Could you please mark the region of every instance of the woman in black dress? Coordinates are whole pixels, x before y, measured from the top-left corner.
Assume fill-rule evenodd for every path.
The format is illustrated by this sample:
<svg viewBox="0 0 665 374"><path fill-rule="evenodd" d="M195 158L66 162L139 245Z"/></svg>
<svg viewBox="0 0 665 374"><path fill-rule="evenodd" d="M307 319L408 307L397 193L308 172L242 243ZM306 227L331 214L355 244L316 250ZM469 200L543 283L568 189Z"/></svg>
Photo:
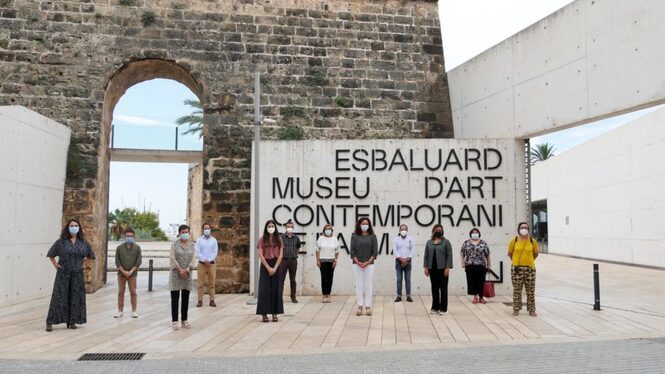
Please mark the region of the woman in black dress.
<svg viewBox="0 0 665 374"><path fill-rule="evenodd" d="M263 234L258 240L257 246L258 258L261 263L259 278L259 284L256 315L262 315L262 322L269 322L268 314L272 314L272 322L278 322L278 314L283 314L282 284L280 277L279 266L283 257L283 243L281 238L277 229L277 225L273 220L269 220L265 223Z"/></svg>
<svg viewBox="0 0 665 374"><path fill-rule="evenodd" d="M52 324L66 323L68 328L73 329L77 328L76 324L86 323L86 306L83 262L84 258L95 259L92 249L85 239L83 229L77 220L72 219L63 227L60 237L52 246L46 255L56 269L56 274L52 296L46 321L46 331L52 331Z"/></svg>

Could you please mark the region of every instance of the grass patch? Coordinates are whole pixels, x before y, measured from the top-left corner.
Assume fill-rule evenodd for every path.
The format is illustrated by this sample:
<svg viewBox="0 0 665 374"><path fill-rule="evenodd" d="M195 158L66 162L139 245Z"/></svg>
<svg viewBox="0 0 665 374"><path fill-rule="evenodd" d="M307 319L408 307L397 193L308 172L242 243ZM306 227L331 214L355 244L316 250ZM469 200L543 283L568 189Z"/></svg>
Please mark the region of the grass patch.
<svg viewBox="0 0 665 374"><path fill-rule="evenodd" d="M151 25L153 25L156 21L156 16L154 12L150 11L144 11L141 16L141 20L145 28Z"/></svg>
<svg viewBox="0 0 665 374"><path fill-rule="evenodd" d="M300 140L304 139L304 131L302 128L294 126L287 126L282 128L278 132L278 139L283 140Z"/></svg>
<svg viewBox="0 0 665 374"><path fill-rule="evenodd" d="M349 99L349 98L341 96L337 96L335 99L335 102L337 106L345 108L349 108L353 106L353 100Z"/></svg>

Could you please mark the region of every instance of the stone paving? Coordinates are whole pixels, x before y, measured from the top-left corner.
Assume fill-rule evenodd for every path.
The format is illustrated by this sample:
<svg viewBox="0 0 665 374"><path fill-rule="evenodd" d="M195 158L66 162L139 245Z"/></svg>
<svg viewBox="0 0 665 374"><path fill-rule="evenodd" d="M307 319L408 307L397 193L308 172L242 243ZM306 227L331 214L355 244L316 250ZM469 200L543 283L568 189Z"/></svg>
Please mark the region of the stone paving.
<svg viewBox="0 0 665 374"><path fill-rule="evenodd" d="M149 360L125 362L87 362L20 360L0 360L0 373L100 373L146 374L155 373L321 373L456 373L460 372L519 373L665 373L665 338L652 339L639 339L592 342L460 348L428 350L406 350L398 352L368 352L360 348L354 352L322 354L211 358L184 358L169 360Z"/></svg>

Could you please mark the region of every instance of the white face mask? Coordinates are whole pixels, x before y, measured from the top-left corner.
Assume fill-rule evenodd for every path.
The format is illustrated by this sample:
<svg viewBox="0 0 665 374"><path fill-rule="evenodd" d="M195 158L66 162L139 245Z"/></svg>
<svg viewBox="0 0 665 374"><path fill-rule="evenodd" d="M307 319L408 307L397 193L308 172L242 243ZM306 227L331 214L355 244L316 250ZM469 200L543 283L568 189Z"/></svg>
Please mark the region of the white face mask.
<svg viewBox="0 0 665 374"><path fill-rule="evenodd" d="M291 233L295 230L291 227L288 227L285 229L286 233Z"/></svg>
<svg viewBox="0 0 665 374"><path fill-rule="evenodd" d="M369 225L365 224L363 224L360 226L362 231L364 232L368 231L369 227Z"/></svg>
<svg viewBox="0 0 665 374"><path fill-rule="evenodd" d="M328 229L326 229L325 231L324 229L324 234L327 236L331 236L332 234L332 230Z"/></svg>
<svg viewBox="0 0 665 374"><path fill-rule="evenodd" d="M267 231L269 234L273 234L275 232L275 228L273 227L269 227L268 226Z"/></svg>
<svg viewBox="0 0 665 374"><path fill-rule="evenodd" d="M209 237L211 234L211 229L204 229L204 235Z"/></svg>
<svg viewBox="0 0 665 374"><path fill-rule="evenodd" d="M528 229L523 228L519 230L520 235L523 236L527 236L529 232Z"/></svg>
<svg viewBox="0 0 665 374"><path fill-rule="evenodd" d="M472 239L476 240L480 238L480 234L476 232L475 232L471 234L471 239Z"/></svg>
<svg viewBox="0 0 665 374"><path fill-rule="evenodd" d="M401 229L400 234L402 237L406 237L408 232L406 231L408 230L402 230Z"/></svg>

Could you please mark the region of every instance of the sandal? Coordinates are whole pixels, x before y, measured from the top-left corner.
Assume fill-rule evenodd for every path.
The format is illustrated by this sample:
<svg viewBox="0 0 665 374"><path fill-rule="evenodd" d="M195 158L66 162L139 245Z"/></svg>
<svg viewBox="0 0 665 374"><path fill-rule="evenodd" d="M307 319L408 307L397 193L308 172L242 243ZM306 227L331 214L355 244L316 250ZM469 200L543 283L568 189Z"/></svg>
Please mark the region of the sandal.
<svg viewBox="0 0 665 374"><path fill-rule="evenodd" d="M476 296L474 296L472 300L473 305L474 304L478 303L478 297Z"/></svg>
<svg viewBox="0 0 665 374"><path fill-rule="evenodd" d="M269 322L269 317L268 319L267 315L263 315L262 318L262 322L266 323Z"/></svg>
<svg viewBox="0 0 665 374"><path fill-rule="evenodd" d="M479 299L479 302L482 304L486 304L487 302L484 298L480 298L482 299Z"/></svg>
<svg viewBox="0 0 665 374"><path fill-rule="evenodd" d="M179 330L180 328L180 327L177 321L176 322L172 322L172 329L175 330Z"/></svg>
<svg viewBox="0 0 665 374"><path fill-rule="evenodd" d="M327 302L326 296L323 296L322 299L323 300L320 302L325 303Z"/></svg>
<svg viewBox="0 0 665 374"><path fill-rule="evenodd" d="M274 322L278 322L279 320L277 316L278 315L273 315L272 317L272 321Z"/></svg>
<svg viewBox="0 0 665 374"><path fill-rule="evenodd" d="M186 329L190 329L191 328L191 324L190 323L186 321L182 321L182 328Z"/></svg>
<svg viewBox="0 0 665 374"><path fill-rule="evenodd" d="M358 308L356 314L356 316L360 316L362 315L363 307L361 306L359 307Z"/></svg>

